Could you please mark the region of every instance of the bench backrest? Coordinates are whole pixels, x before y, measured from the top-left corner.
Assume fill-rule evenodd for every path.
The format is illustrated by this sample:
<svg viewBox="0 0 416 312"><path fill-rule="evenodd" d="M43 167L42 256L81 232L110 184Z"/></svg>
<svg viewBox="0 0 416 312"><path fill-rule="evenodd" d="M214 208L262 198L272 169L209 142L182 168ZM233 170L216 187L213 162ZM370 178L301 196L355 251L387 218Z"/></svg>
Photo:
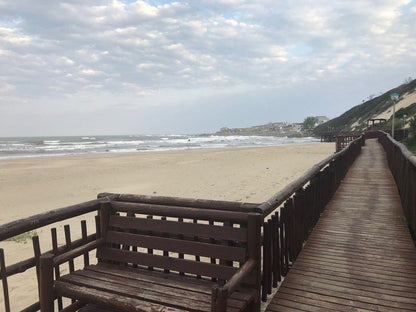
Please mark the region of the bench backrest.
<svg viewBox="0 0 416 312"><path fill-rule="evenodd" d="M260 215L255 213L234 212L195 208L146 204L112 201L103 205L100 213L101 235L106 238L106 244L98 249L97 254L99 261L124 264L135 267L143 267L153 270L161 270L199 277L207 277L227 281L248 258L253 258L260 263L260 230L262 219Z"/></svg>

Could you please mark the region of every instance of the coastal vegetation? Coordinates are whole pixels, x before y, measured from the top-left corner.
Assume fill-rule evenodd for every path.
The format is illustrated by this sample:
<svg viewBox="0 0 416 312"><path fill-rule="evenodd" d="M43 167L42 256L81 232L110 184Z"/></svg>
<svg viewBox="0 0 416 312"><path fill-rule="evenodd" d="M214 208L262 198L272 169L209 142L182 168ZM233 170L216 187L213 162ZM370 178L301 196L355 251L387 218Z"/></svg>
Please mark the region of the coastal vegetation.
<svg viewBox="0 0 416 312"><path fill-rule="evenodd" d="M269 122L271 123L242 128L233 128L223 127L214 135L244 135L248 136L252 135L259 136L278 136L285 137L283 136L295 137L299 137L303 136L302 127L302 123L277 122Z"/></svg>
<svg viewBox="0 0 416 312"><path fill-rule="evenodd" d="M412 153L416 155L416 116L415 116L410 120L409 127L409 136L404 142L407 147Z"/></svg>
<svg viewBox="0 0 416 312"><path fill-rule="evenodd" d="M308 116L310 117L305 118L304 123L303 121L302 126L303 130L310 131L312 131L318 122L318 118L313 116Z"/></svg>
<svg viewBox="0 0 416 312"><path fill-rule="evenodd" d="M403 84L376 97L373 95L369 96L367 101L365 101L361 104L353 107L349 110L339 116L329 121L318 126L314 129L314 133L317 135L330 131L361 131L367 128L367 120L381 115L384 113L390 113L389 118L387 118L387 122L384 126L387 130L389 125L391 128L391 117L392 111L389 110L392 108L393 103L390 97L391 93L398 93L400 97L399 101L406 95L413 93L416 89L416 79L412 80L408 78ZM416 115L416 102L410 105L396 111L396 119L402 119L405 115L408 121L412 116ZM401 127L401 122L397 122L395 127Z"/></svg>
<svg viewBox="0 0 416 312"><path fill-rule="evenodd" d="M410 151L414 154L416 155L416 137L412 136L414 137L409 138L405 140L405 144L409 150Z"/></svg>
<svg viewBox="0 0 416 312"><path fill-rule="evenodd" d="M5 241L12 241L17 243L21 243L25 244L33 238L31 237L37 236L37 232L33 230L34 231L29 231L18 235L10 238Z"/></svg>

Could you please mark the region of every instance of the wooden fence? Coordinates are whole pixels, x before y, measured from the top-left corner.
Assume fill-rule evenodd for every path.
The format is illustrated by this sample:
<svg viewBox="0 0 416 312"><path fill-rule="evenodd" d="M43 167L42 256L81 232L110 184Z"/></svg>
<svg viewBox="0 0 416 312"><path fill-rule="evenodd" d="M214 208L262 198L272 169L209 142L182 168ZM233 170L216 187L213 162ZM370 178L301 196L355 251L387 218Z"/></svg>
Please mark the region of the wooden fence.
<svg viewBox="0 0 416 312"><path fill-rule="evenodd" d="M87 214L99 210L100 206L100 200L93 200L87 202L51 211L8 223L0 226L0 242L18 235L41 228L45 226L75 217ZM1 265L0 276L2 281L5 310L7 312L11 312L8 283L8 278L14 275L22 273L34 267L38 267L41 253L39 240L37 236L33 236L32 240L34 256L14 264L7 266L5 259L4 249L0 249L0 267ZM65 235L66 243L64 246L58 247L56 238L57 236L56 228L52 228L51 232L52 238L52 249L43 253L49 252L58 255L63 253L68 250L92 241L96 239L96 228L93 234L87 236L87 229L85 219L81 223L83 237L72 242L69 224L65 226ZM39 302L35 302L21 311L26 312L34 312L40 310ZM39 279L38 270L36 270L38 282L39 284Z"/></svg>
<svg viewBox="0 0 416 312"><path fill-rule="evenodd" d="M26 259L14 264L6 265L4 250L0 248L0 275L2 283L5 312L11 312L11 306L8 283L8 278L17 274L23 273L32 268L36 267L37 280L39 284L39 259L41 254L52 253L55 257L89 243L91 244L98 238L97 233L100 233L100 224L98 215L101 208L101 203L110 200L114 200L120 202L127 202L145 204L155 213L162 209L167 209L171 206L188 208L189 212L194 208L205 208L207 213L200 212L200 217L207 217L210 209L229 211L249 212L258 210L259 204L224 201L178 198L172 197L150 196L102 193L98 195L98 199L32 216L27 218L0 225L0 242L30 231L36 230L49 225L54 225L61 221L66 221L72 218L82 216L92 212L97 212L97 216L95 217L96 225L94 229L89 229L93 234L87 235L87 224L85 220L81 220L82 237L75 240L71 240L71 229L69 224L64 225L64 229L65 245L58 247L58 235L56 227L51 228L51 250L46 251L41 251L40 244L38 236L34 236L32 240L33 248L33 257ZM29 312L40 311L40 305L38 301L20 311ZM81 306L79 302L71 303L65 307L64 311L77 311ZM69 272L76 270L73 258L64 262L69 266ZM89 258L88 254L80 254L83 258L83 265L89 264ZM62 302L62 298L58 298L58 306L59 310L63 309L65 304ZM57 277L59 277L60 268L56 268Z"/></svg>
<svg viewBox="0 0 416 312"><path fill-rule="evenodd" d="M316 223L323 209L335 192L348 169L359 153L364 142L364 137L360 136L341 151L334 154L314 166L301 177L287 186L268 200L260 204L256 203L249 203L154 196L103 193L98 195L98 199L84 203L55 210L5 224L0 226L0 241L65 220L99 210L101 201L110 199L125 202L130 202L148 204L154 209L163 206L169 206L243 212L260 212L264 215L263 238L263 288L262 299L266 300L273 287L277 287L281 278L287 274L291 264L296 258L302 248L304 242ZM93 234L87 235L86 223L84 219L81 223L82 231L82 238L72 241L69 224L64 227L65 235L65 245L58 248L56 228L51 228L51 240L52 250L41 252L38 237L33 237L33 257L8 266L5 262L4 251L0 248L0 272L3 288L5 311L10 312L10 305L8 285L8 278L34 267L38 267L40 255L48 252L58 255L87 243L96 240L100 222L96 222L96 227ZM39 302L35 302L21 311L30 312L39 311ZM77 305L72 304L64 311L76 311ZM74 263L68 263L70 270L74 270ZM88 262L87 255L83 255L84 263ZM62 309L62 302L58 300L58 306Z"/></svg>
<svg viewBox="0 0 416 312"><path fill-rule="evenodd" d="M336 152L338 152L342 150L346 147L353 141L362 136L362 133L356 132L350 132L348 133L339 133L336 137L335 139L336 143Z"/></svg>
<svg viewBox="0 0 416 312"><path fill-rule="evenodd" d="M392 139L390 135L382 131L369 133L368 137L377 137L379 141L382 145L386 152L390 169L393 175L398 188L404 213L407 223L413 234L416 233L416 157L408 150L406 146Z"/></svg>
<svg viewBox="0 0 416 312"><path fill-rule="evenodd" d="M262 300L267 301L267 295L272 293L272 288L277 286L282 277L286 275L291 265L296 259L324 208L334 194L349 168L359 154L364 143L364 137L360 136L341 151L323 160L312 168L301 177L287 186L259 207L262 211L265 219L263 230L263 283Z"/></svg>

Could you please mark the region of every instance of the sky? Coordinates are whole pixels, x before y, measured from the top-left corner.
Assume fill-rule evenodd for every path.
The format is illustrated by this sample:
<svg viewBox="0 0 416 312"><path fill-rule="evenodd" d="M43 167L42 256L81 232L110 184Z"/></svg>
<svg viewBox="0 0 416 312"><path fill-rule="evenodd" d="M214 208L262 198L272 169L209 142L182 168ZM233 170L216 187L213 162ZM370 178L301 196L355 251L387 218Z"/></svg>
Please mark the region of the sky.
<svg viewBox="0 0 416 312"><path fill-rule="evenodd" d="M187 134L213 132L222 127L243 127L279 121L300 122L308 116L322 115L334 118L373 94L377 95L401 84L408 78L416 76L416 0L362 0L356 1L326 0L292 1L270 0L130 1L80 0L63 1L49 0L0 0L0 136L84 135L93 134Z"/></svg>

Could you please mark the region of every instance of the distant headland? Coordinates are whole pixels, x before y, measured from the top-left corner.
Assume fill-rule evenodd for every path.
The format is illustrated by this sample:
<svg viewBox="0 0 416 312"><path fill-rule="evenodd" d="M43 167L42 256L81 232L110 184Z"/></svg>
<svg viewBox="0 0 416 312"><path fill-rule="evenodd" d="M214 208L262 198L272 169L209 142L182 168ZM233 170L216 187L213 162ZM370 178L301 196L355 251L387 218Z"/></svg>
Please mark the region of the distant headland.
<svg viewBox="0 0 416 312"><path fill-rule="evenodd" d="M231 135L270 136L293 137L302 137L311 136L311 129L303 122L271 122L266 124L247 127L239 128L234 128L222 127L219 131L215 132L215 135ZM329 120L326 116L315 116L314 119L316 124L312 125L312 128Z"/></svg>

